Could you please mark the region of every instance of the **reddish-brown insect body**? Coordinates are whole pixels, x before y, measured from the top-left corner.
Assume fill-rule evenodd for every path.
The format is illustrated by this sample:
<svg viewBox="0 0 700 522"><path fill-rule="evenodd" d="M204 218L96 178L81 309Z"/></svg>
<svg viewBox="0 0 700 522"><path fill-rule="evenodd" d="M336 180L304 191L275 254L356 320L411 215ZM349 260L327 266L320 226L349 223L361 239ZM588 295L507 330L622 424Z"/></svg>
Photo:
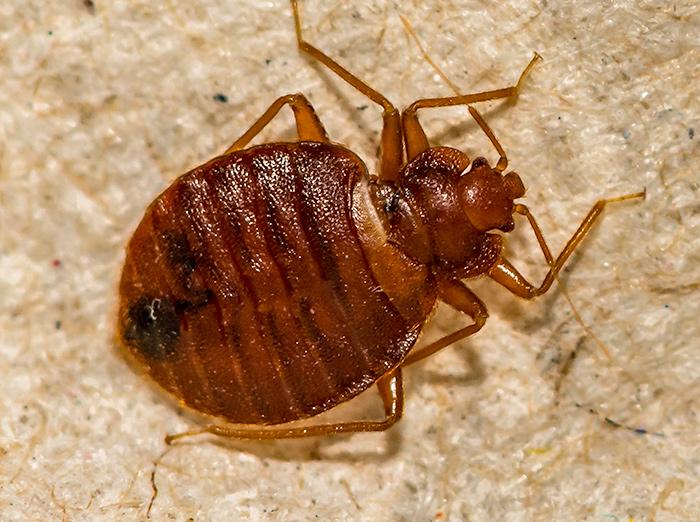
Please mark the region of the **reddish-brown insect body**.
<svg viewBox="0 0 700 522"><path fill-rule="evenodd" d="M295 437L347 431L381 431L400 418L403 406L401 368L479 330L487 318L486 308L461 280L486 275L521 297L530 298L547 291L562 265L592 225L606 203L640 195L598 201L558 258L553 259L528 208L513 202L526 192L517 173L502 174L508 165L504 151L478 112L468 109L502 156L495 168L482 158L471 160L457 149L430 146L417 118L418 109L470 103L516 95L520 85L471 95L419 100L400 113L386 99L303 39L296 3L292 0L299 47L384 108L380 175L371 178L361 160L351 151L330 141L308 101L301 94L280 97L253 126L222 155L180 177L150 205L130 241L120 285L119 336L130 354L160 386L188 407L223 421L200 430L172 436L168 440L205 431L232 437L261 438ZM513 213L525 215L535 231L550 270L539 287L529 284L502 255L502 233L514 229ZM354 397L376 382L385 407L385 420L287 427L271 426L312 417ZM426 347L413 348L424 324L438 298L473 318L469 325ZM295 111L299 142L245 146L287 104ZM521 76L521 80L537 59L537 55Z"/></svg>
<svg viewBox="0 0 700 522"><path fill-rule="evenodd" d="M265 145L222 156L178 179L151 205L131 241L122 281L122 330L124 340L149 368L154 379L195 409L234 422L276 424L315 415L357 394L400 363L415 341L429 308L412 303L401 310L379 287L353 218L353 187L367 175L362 162L348 150L328 143L303 142ZM418 301L435 300L430 285Z"/></svg>

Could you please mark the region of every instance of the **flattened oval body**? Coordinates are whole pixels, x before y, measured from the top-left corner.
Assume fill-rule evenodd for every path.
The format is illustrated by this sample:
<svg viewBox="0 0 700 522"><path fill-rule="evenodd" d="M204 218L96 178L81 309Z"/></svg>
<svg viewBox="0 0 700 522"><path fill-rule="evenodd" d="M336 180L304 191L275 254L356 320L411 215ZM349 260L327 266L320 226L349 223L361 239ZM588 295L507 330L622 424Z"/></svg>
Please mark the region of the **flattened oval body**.
<svg viewBox="0 0 700 522"><path fill-rule="evenodd" d="M119 330L122 343L158 384L192 409L237 423L276 424L313 416L357 395L398 364L414 344L425 317L409 317L397 309L375 278L353 220L353 190L367 169L349 149L327 143L303 142L267 144L218 157L179 178L148 207L129 244L120 286Z"/></svg>

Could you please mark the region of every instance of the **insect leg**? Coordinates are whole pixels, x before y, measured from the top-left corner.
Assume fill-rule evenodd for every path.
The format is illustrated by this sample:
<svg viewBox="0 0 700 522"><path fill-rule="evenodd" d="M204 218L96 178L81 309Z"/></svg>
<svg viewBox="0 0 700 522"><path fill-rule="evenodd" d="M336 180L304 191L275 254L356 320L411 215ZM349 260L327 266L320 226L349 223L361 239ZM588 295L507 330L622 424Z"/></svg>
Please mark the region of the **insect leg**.
<svg viewBox="0 0 700 522"><path fill-rule="evenodd" d="M303 38L297 0L291 0L298 46L300 50L306 53L323 64L356 89L383 108L383 125L380 152L380 170L379 179L387 181L394 181L398 178L398 174L403 162L403 151L400 116L399 112L389 100L318 49L307 42Z"/></svg>
<svg viewBox="0 0 700 522"><path fill-rule="evenodd" d="M530 299L543 294L548 291L561 268L576 248L585 237L601 214L607 204L633 199L645 197L645 191L618 197L599 200L591 209L557 258L554 259L534 218L526 206L517 204L514 211L526 216L535 234L541 249L550 268L539 287L534 286L526 280L510 262L503 258L487 273L492 279L505 287L514 294L524 298Z"/></svg>
<svg viewBox="0 0 700 522"><path fill-rule="evenodd" d="M450 345L479 331L485 323L488 313L484 304L477 296L458 279L438 279L438 297L444 302L473 319L474 323L441 338L417 350L410 352L401 365L405 366L414 363L425 358Z"/></svg>
<svg viewBox="0 0 700 522"><path fill-rule="evenodd" d="M403 414L404 402L402 377L400 368L396 368L380 378L377 382L378 391L383 402L386 417L380 421L360 421L313 425L304 427L282 428L249 428L220 425L210 425L200 429L166 436L165 441L168 445L178 439L206 433L210 433L228 438L247 439L271 439L298 438L331 434L354 432L372 432L383 431L389 428L399 420Z"/></svg>
<svg viewBox="0 0 700 522"><path fill-rule="evenodd" d="M408 162L429 147L428 139L417 117L418 109L463 105L490 100L514 97L518 95L527 76L536 63L541 60L541 56L536 53L521 74L516 85L500 89L471 94L460 95L448 97L422 99L416 101L403 111L402 118L402 124ZM500 171L504 170L507 163L504 152L494 135L481 116L473 109L469 107L470 112L481 128L487 135L501 156L497 168L502 167Z"/></svg>
<svg viewBox="0 0 700 522"><path fill-rule="evenodd" d="M227 154L245 148L248 144L278 113L284 105L289 105L292 109L295 118L298 135L301 140L327 142L328 140L326 132L322 124L316 114L313 108L305 96L301 94L290 94L277 99L271 105L255 123L224 152Z"/></svg>

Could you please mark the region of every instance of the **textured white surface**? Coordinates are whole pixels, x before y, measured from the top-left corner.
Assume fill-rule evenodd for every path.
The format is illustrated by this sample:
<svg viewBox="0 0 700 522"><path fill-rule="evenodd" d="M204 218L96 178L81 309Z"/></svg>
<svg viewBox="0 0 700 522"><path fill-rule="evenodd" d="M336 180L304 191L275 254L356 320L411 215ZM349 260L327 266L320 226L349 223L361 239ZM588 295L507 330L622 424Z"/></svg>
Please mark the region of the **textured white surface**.
<svg viewBox="0 0 700 522"><path fill-rule="evenodd" d="M503 87L513 82L535 49L546 58L533 72L517 104L487 104L482 109L529 189L527 198L554 250L559 250L595 199L647 188L648 200L612 207L562 277L580 313L612 354L610 359L581 326L559 290L531 303L521 302L486 281L473 285L490 307L491 319L477 336L406 372L407 415L390 433L316 440L261 443L192 439L164 455L155 478L160 490L151 514L155 520L694 520L700 519L700 325L696 316L700 292L700 50L700 13L697 2L436 0L420 2L302 2L307 37L401 106L418 97L450 93L408 37L398 15L408 18L436 62L466 91ZM380 120L378 110L331 75L297 54L287 2L96 0L94 11L78 0L59 2L4 0L0 10L0 520L116 520L144 518L151 493L150 474L166 434L192 426L123 362L113 347L113 317L124 246L147 203L176 176L223 150L281 93L307 92L333 138L358 151L373 169ZM461 108L424 115L433 141L496 157ZM508 249L526 273L539 280L545 265L525 224L511 238ZM428 335L456 328L464 319L441 307ZM288 114L264 133L263 140L292 136ZM640 435L606 425L603 416L664 435ZM344 408L347 415L377 412L373 401ZM568 355L578 347L578 356L561 377ZM228 96L227 104L213 99L217 92Z"/></svg>

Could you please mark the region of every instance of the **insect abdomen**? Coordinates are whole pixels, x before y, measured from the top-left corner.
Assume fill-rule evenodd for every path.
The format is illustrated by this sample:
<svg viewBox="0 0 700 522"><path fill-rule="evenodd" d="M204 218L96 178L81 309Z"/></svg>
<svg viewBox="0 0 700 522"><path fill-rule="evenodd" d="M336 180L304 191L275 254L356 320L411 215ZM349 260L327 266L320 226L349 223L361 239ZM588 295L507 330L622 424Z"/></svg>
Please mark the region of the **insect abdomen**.
<svg viewBox="0 0 700 522"><path fill-rule="evenodd" d="M220 157L178 179L152 204L129 244L121 287L120 330L124 343L158 383L194 409L240 423L280 423L315 415L357 394L398 363L414 343L418 330L401 316L378 286L365 258L350 213L352 188L365 168L351 152L334 145L310 142L266 145Z"/></svg>

